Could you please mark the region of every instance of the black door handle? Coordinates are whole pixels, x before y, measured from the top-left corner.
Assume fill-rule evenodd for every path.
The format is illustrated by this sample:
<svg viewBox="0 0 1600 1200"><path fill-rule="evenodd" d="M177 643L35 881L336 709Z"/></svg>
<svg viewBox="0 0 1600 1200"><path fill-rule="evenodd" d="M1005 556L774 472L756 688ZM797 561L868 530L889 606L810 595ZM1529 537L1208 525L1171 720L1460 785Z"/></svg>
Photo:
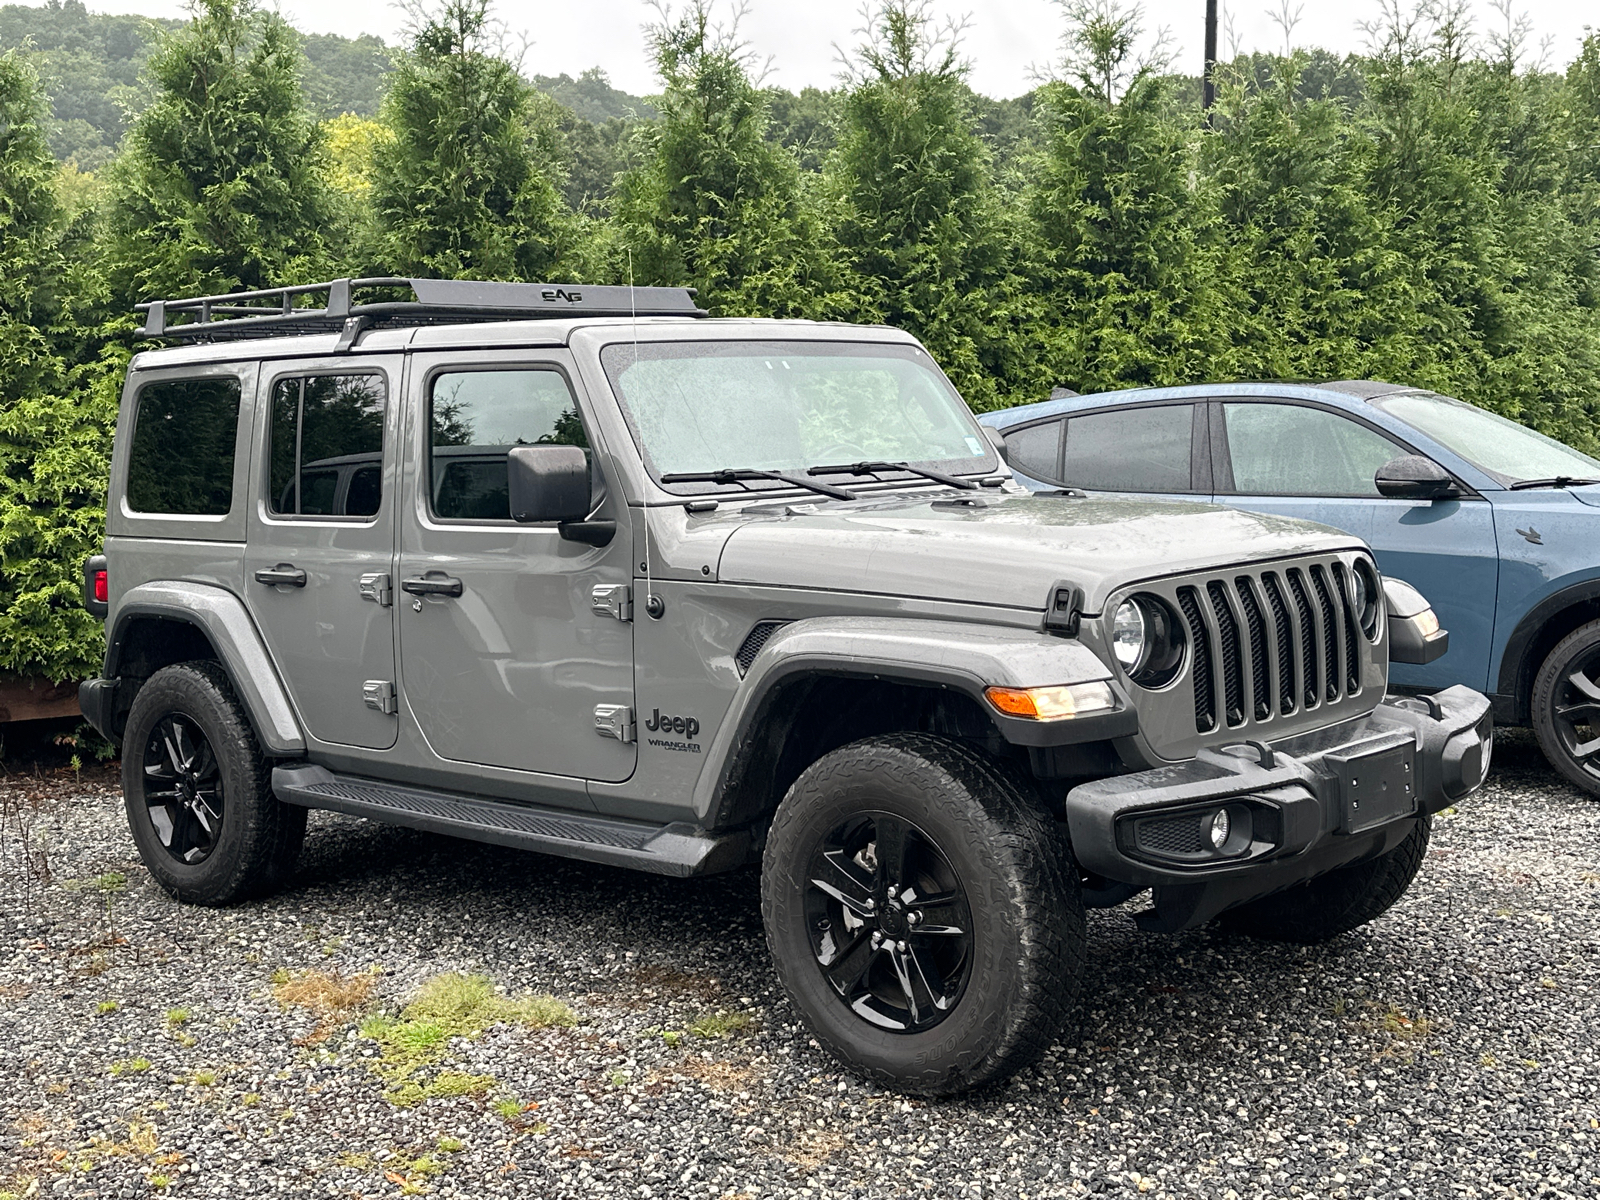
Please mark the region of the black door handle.
<svg viewBox="0 0 1600 1200"><path fill-rule="evenodd" d="M401 589L406 593L421 596L431 595L457 597L463 595L463 585L459 579L438 574L411 578L401 580Z"/></svg>
<svg viewBox="0 0 1600 1200"><path fill-rule="evenodd" d="M254 574L254 578L257 582L271 586L287 586L301 588L306 587L307 577L305 571L286 563L279 563L273 567L257 570Z"/></svg>

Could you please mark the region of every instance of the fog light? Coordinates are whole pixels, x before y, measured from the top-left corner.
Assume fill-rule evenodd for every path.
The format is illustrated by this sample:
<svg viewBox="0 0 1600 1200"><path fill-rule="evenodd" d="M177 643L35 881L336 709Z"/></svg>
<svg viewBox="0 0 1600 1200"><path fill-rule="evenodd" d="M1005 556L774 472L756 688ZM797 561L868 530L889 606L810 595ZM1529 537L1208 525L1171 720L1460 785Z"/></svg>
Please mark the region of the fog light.
<svg viewBox="0 0 1600 1200"><path fill-rule="evenodd" d="M1227 844L1231 831L1231 820L1227 809L1217 810L1209 822L1209 839L1212 845L1216 850L1221 851Z"/></svg>

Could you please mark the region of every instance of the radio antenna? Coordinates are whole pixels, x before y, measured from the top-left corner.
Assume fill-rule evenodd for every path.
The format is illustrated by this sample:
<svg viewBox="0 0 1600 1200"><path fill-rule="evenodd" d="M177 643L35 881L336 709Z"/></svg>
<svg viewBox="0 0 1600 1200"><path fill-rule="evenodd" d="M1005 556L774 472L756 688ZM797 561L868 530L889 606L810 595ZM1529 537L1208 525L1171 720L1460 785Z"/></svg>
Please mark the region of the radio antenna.
<svg viewBox="0 0 1600 1200"><path fill-rule="evenodd" d="M657 600L653 592L650 545L649 506L647 500L641 510L641 522L643 534L646 587L645 609L650 616L655 616ZM631 366L637 366L639 359L639 348L636 298L632 250L630 245L627 249L631 322L634 355Z"/></svg>

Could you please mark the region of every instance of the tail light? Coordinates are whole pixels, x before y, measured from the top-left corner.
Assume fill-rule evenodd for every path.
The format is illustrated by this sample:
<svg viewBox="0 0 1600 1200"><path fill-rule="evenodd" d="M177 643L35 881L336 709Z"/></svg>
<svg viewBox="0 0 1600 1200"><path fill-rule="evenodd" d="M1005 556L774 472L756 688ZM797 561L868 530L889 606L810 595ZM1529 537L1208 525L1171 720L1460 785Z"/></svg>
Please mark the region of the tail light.
<svg viewBox="0 0 1600 1200"><path fill-rule="evenodd" d="M89 558L84 565L84 605L89 614L104 619L108 613L109 599L109 579L106 556L96 555Z"/></svg>

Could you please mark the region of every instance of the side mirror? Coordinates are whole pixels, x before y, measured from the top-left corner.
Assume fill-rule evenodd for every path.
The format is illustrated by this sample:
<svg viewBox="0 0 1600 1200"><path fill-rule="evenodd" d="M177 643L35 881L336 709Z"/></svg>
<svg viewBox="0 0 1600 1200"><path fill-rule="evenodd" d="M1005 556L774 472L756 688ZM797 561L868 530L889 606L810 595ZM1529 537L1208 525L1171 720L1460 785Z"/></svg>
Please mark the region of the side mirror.
<svg viewBox="0 0 1600 1200"><path fill-rule="evenodd" d="M565 445L523 445L514 447L507 454L509 508L513 519L520 523L551 522L581 522L587 517L591 504L590 470L585 452L580 447Z"/></svg>
<svg viewBox="0 0 1600 1200"><path fill-rule="evenodd" d="M987 425L981 425L989 441L996 451L1002 463L1009 466L1009 452L1004 436L999 430Z"/></svg>
<svg viewBox="0 0 1600 1200"><path fill-rule="evenodd" d="M1423 455L1405 455L1392 460L1379 467L1374 476L1374 483L1380 495L1390 498L1429 500L1454 497L1458 494L1453 477L1435 462Z"/></svg>

